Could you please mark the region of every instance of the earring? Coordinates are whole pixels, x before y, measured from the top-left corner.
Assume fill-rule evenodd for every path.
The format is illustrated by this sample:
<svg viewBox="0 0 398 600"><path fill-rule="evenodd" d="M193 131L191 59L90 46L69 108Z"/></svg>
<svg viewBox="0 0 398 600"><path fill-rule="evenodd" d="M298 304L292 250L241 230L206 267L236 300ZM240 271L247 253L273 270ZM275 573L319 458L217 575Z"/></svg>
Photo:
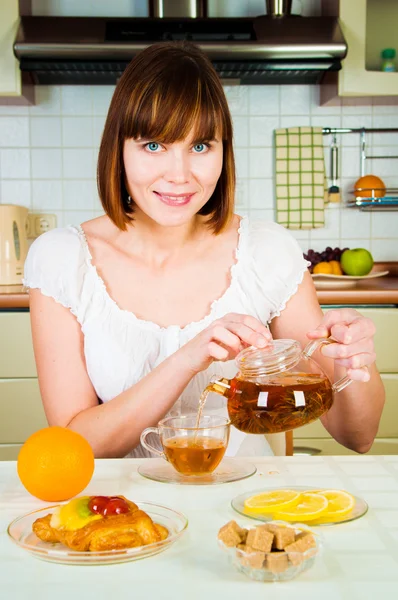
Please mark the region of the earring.
<svg viewBox="0 0 398 600"><path fill-rule="evenodd" d="M130 194L127 199L127 204L130 205L131 205L132 201Z"/></svg>

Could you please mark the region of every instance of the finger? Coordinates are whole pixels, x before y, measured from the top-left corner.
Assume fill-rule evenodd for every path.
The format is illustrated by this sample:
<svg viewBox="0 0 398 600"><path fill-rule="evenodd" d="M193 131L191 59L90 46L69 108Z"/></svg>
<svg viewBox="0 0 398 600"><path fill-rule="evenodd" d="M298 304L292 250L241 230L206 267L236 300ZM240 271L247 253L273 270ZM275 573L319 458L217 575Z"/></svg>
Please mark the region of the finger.
<svg viewBox="0 0 398 600"><path fill-rule="evenodd" d="M240 352L241 346L241 341L240 337L224 327L220 324L214 326L211 332L212 341L221 342L225 348L229 351L230 349L236 353Z"/></svg>
<svg viewBox="0 0 398 600"><path fill-rule="evenodd" d="M208 348L209 356L215 359L216 360L224 361L229 359L229 351L216 343L217 342L210 342L208 346Z"/></svg>
<svg viewBox="0 0 398 600"><path fill-rule="evenodd" d="M349 369L347 372L348 377L354 381L367 382L370 380L370 374L367 368L365 367L364 367L360 369Z"/></svg>
<svg viewBox="0 0 398 600"><path fill-rule="evenodd" d="M353 356L349 358L343 359L336 359L335 363L348 369L360 369L363 367L368 366L375 362L376 358L375 353L360 353Z"/></svg>
<svg viewBox="0 0 398 600"><path fill-rule="evenodd" d="M229 327L232 332L238 336L242 343L259 348L263 348L267 346L270 342L272 338L266 338L262 335L242 323L230 323Z"/></svg>
<svg viewBox="0 0 398 600"><path fill-rule="evenodd" d="M232 322L242 324L263 336L268 340L272 340L272 336L269 328L254 317L250 315L246 315L237 313L231 313L226 315L226 319Z"/></svg>
<svg viewBox="0 0 398 600"><path fill-rule="evenodd" d="M374 353L374 347L373 340L370 338L355 343L349 344L334 343L321 346L321 354L330 358L337 359L344 359L352 357L358 354L365 353Z"/></svg>
<svg viewBox="0 0 398 600"><path fill-rule="evenodd" d="M360 317L348 324L343 324L339 323L332 326L331 331L331 336L336 339L346 344L373 337L375 333L375 326L371 320L363 317Z"/></svg>
<svg viewBox="0 0 398 600"><path fill-rule="evenodd" d="M326 313L318 327L307 333L308 337L314 338L325 337L331 335L331 331L334 325L339 324L343 324L348 325L359 319L365 319L357 310L346 308L342 309L331 310ZM371 320L366 319L368 321L374 326Z"/></svg>

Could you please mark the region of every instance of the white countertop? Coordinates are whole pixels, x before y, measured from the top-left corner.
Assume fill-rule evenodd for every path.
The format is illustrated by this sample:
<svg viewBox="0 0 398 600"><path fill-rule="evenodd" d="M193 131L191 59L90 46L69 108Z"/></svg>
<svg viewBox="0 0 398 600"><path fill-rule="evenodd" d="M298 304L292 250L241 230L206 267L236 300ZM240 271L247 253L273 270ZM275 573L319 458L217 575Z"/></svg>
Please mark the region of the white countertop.
<svg viewBox="0 0 398 600"><path fill-rule="evenodd" d="M122 494L134 501L148 501L166 505L186 514L189 520L188 530L180 540L165 552L147 559L115 565L93 566L77 566L52 564L32 557L9 540L6 531L9 522L16 517L47 505L30 496L19 483L15 462L0 462L0 598L7 600L65 600L79 599L90 600L121 600L125 598L137 600L203 600L256 600L262 598L304 600L388 600L398 597L398 456L364 456L313 457L305 456L247 459L256 464L258 471L254 476L239 482L209 486L173 485L149 481L137 474L137 467L144 461L131 459L97 460L94 476L84 494L113 495ZM369 503L369 513L354 522L320 528L324 541L324 552L312 568L291 582L267 583L252 581L231 568L216 541L218 529L232 518L249 527L256 521L239 516L230 506L231 499L242 492L277 486L292 485L345 489Z"/></svg>

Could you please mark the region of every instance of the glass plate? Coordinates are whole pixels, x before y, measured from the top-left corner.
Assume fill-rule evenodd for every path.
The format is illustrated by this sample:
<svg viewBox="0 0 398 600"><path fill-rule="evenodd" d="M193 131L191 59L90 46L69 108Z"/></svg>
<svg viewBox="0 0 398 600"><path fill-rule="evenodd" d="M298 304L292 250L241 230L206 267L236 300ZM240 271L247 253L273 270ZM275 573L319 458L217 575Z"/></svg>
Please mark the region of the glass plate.
<svg viewBox="0 0 398 600"><path fill-rule="evenodd" d="M224 458L214 472L209 474L188 476L178 473L170 463L163 459L153 459L143 464L138 468L138 472L144 477L159 482L188 485L208 485L226 483L244 479L254 474L257 470L255 465L232 458Z"/></svg>
<svg viewBox="0 0 398 600"><path fill-rule="evenodd" d="M53 512L58 505L54 505L28 513L12 521L8 527L7 532L12 541L35 557L48 561L63 564L88 565L96 565L113 564L142 559L159 553L165 550L178 540L187 528L188 521L185 515L167 507L151 503L137 502L138 507L149 515L154 522L162 525L167 528L170 534L168 538L156 543L128 549L93 552L84 552L74 551L59 543L49 543L40 540L32 531L32 524L37 519Z"/></svg>
<svg viewBox="0 0 398 600"><path fill-rule="evenodd" d="M273 520L272 513L262 514L264 515L258 514L254 515L244 509L244 503L246 499L257 494L274 490L283 489L295 490L303 492L307 491L308 492L315 490L320 491L326 490L326 488L317 488L305 486L293 486L282 488L280 486L246 492L237 496L232 500L231 504L234 510L240 514L258 521L268 522ZM362 499L355 496L355 506L351 512L340 518L340 520L331 522L325 521L321 519L304 522L310 527L318 525L322 525L329 526L352 521L361 517L368 511L368 504ZM300 523L300 520L290 522L291 524L296 523Z"/></svg>
<svg viewBox="0 0 398 600"><path fill-rule="evenodd" d="M382 271L378 272L375 272L365 276L354 276L342 275L322 274L323 273L315 274L311 274L314 281L315 287L320 288L328 288L335 287L333 288L355 287L358 282L364 280L369 280L381 277L388 275L389 271Z"/></svg>

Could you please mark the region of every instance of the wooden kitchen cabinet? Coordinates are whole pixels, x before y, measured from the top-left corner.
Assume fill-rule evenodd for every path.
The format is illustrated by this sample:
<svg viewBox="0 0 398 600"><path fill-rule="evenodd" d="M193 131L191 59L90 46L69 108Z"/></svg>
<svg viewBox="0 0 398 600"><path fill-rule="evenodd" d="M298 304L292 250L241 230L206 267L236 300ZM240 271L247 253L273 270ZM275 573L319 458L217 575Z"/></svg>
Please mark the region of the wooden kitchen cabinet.
<svg viewBox="0 0 398 600"><path fill-rule="evenodd" d="M398 308L367 308L365 309L358 309L363 315L373 320L376 326L375 343L375 349L377 357L377 364L386 392L386 401L381 420L377 437L369 454L398 453ZM312 454L327 454L336 455L356 453L343 447L329 435L319 420L294 431L294 452ZM386 452L388 447L392 452Z"/></svg>
<svg viewBox="0 0 398 600"><path fill-rule="evenodd" d="M26 84L23 80L18 61L15 57L13 51L13 45L18 27L20 14L30 14L30 1L26 0L1 0L0 5L0 104L32 104L34 101L34 86L30 84Z"/></svg>
<svg viewBox="0 0 398 600"><path fill-rule="evenodd" d="M321 105L334 104L338 98L374 98L373 103L396 103L398 92L398 45L396 33L398 26L398 2L394 0L322 0L322 14L339 16L340 24L348 46L348 52L342 63L342 69L337 73L329 73L321 86ZM395 48L397 53L396 61L397 69L395 73L381 71L381 63L380 52L386 48Z"/></svg>

